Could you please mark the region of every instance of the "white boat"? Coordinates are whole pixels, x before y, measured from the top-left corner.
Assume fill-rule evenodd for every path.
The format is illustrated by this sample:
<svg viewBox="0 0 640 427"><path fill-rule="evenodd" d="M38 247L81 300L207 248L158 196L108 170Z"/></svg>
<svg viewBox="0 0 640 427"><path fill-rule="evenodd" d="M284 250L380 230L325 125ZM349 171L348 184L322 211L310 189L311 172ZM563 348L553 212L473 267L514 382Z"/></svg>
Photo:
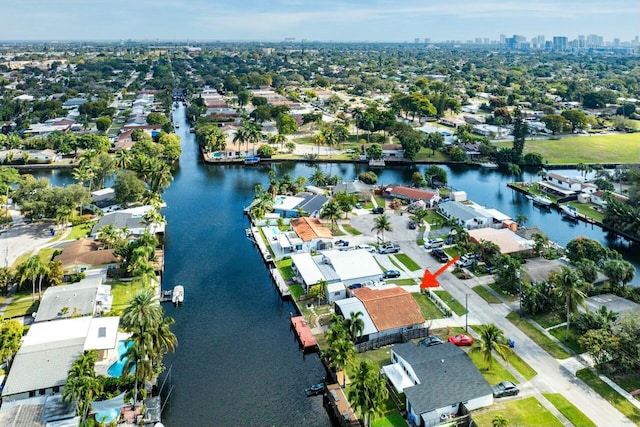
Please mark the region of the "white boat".
<svg viewBox="0 0 640 427"><path fill-rule="evenodd" d="M482 162L484 163L480 163L480 166L483 168L492 169L496 169L500 166L498 164L491 162Z"/></svg>
<svg viewBox="0 0 640 427"><path fill-rule="evenodd" d="M176 285L173 290L172 296L172 300L173 304L177 306L182 304L184 300L184 287L181 285Z"/></svg>
<svg viewBox="0 0 640 427"><path fill-rule="evenodd" d="M532 199L533 203L542 206L550 206L553 202L553 201L545 197L537 195L535 195Z"/></svg>
<svg viewBox="0 0 640 427"><path fill-rule="evenodd" d="M561 214L566 217L573 219L578 219L578 213L577 209L573 206L566 205L562 205L561 207L560 205Z"/></svg>

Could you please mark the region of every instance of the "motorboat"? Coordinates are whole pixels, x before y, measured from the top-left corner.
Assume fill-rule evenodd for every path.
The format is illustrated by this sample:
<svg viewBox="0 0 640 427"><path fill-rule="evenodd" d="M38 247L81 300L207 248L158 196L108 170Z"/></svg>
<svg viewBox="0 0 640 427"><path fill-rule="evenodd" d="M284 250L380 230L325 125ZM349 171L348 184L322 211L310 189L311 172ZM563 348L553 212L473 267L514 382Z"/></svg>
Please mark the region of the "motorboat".
<svg viewBox="0 0 640 427"><path fill-rule="evenodd" d="M498 164L491 162L483 162L479 164L482 168L491 169L496 169L500 166Z"/></svg>
<svg viewBox="0 0 640 427"><path fill-rule="evenodd" d="M532 199L533 203L538 205L547 207L551 205L553 201L545 197L539 195L535 195Z"/></svg>
<svg viewBox="0 0 640 427"><path fill-rule="evenodd" d="M573 206L567 205L561 205L560 208L561 214L568 219L577 220L578 218L578 213L577 209Z"/></svg>
<svg viewBox="0 0 640 427"><path fill-rule="evenodd" d="M181 285L176 285L173 290L172 295L172 300L173 304L177 306L182 304L184 300L184 287Z"/></svg>
<svg viewBox="0 0 640 427"><path fill-rule="evenodd" d="M325 386L324 382L320 382L322 383L315 384L311 386L305 390L306 394L308 397L315 396L322 394L323 394Z"/></svg>

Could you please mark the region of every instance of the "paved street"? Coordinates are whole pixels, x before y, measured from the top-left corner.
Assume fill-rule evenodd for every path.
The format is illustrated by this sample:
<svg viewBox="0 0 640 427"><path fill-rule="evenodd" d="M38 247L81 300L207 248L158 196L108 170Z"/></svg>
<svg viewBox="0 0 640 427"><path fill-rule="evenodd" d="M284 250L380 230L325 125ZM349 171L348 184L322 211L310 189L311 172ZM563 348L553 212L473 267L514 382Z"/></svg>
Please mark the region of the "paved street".
<svg viewBox="0 0 640 427"><path fill-rule="evenodd" d="M471 289L475 286L482 283L482 279L459 280L448 271L439 276L439 281L442 287L463 304L467 297L469 309L468 318L469 325L494 323L502 328L506 336L516 341L515 352L539 373L531 381L522 383L521 388L527 392L522 395L536 395L548 407L548 402L539 394L549 392L560 393L580 409L597 425L621 426L634 424L614 407L575 376L575 371L584 367L581 361L575 358L558 362L504 317L513 309L517 309L517 302L511 308L505 304L489 304ZM400 244L402 250L423 268L429 268L433 273L442 265L430 256L425 249L416 245L417 231L407 229L409 219L406 213L402 216L392 211L387 211L394 231L385 233L385 240ZM375 215L363 211L351 219L351 225L364 234L348 238L359 243L375 242L375 234L371 231ZM454 317L433 322L432 327L457 326L464 326L465 318ZM403 270L403 277L422 277L423 270L411 273ZM389 256L379 256L382 266L393 265L387 260L383 260ZM417 290L417 286L408 288L413 291ZM552 411L556 416L558 411Z"/></svg>

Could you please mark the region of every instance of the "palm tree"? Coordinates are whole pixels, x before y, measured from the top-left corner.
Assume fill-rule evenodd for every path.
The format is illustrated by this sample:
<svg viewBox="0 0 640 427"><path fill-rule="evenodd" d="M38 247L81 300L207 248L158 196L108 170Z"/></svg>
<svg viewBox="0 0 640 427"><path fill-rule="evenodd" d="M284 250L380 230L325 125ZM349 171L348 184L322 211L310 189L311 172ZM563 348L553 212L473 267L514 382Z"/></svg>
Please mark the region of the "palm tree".
<svg viewBox="0 0 640 427"><path fill-rule="evenodd" d="M247 129L243 127L244 128L237 129L235 133L233 138L233 142L238 144L239 148L243 143L247 143L247 147L246 151L248 152L249 135L248 134Z"/></svg>
<svg viewBox="0 0 640 427"><path fill-rule="evenodd" d="M133 331L148 330L155 328L160 324L162 317L162 307L158 304L157 297L153 289L146 288L135 294L130 303L124 310L121 320L121 323L125 330Z"/></svg>
<svg viewBox="0 0 640 427"><path fill-rule="evenodd" d="M565 340L568 335L570 326L570 317L578 311L578 306L585 307L586 294L581 289L585 284L581 276L574 270L568 267L563 266L560 271L553 274L550 279L551 283L556 287L555 291L559 296L565 300L566 318L566 329Z"/></svg>
<svg viewBox="0 0 640 427"><path fill-rule="evenodd" d="M322 209L320 215L321 217L330 219L331 225L331 229L335 232L337 228L337 220L340 219L342 211L339 204L333 199L327 203Z"/></svg>
<svg viewBox="0 0 640 427"><path fill-rule="evenodd" d="M20 278L21 285L25 280L30 279L32 282L32 300L35 300L36 286L35 288L36 279L39 278L39 294L41 294L41 284L43 276L47 274L47 266L38 255L33 255L18 267L18 275Z"/></svg>
<svg viewBox="0 0 640 427"><path fill-rule="evenodd" d="M246 125L247 131L248 142L252 142L253 146L252 155L256 154L255 144L262 140L262 136L261 129L260 125L253 123L249 123Z"/></svg>
<svg viewBox="0 0 640 427"><path fill-rule="evenodd" d="M67 402L75 400L77 403L77 414L81 416L84 421L90 408L90 402L94 400L96 396L102 392L102 386L103 382L97 379L95 373L95 362L97 355L96 350L88 350L79 356L74 362L68 374L67 381L63 389L62 394L63 400Z"/></svg>
<svg viewBox="0 0 640 427"><path fill-rule="evenodd" d="M517 214L515 220L516 218L516 222L519 226L523 227L528 220L528 218L526 215L522 214Z"/></svg>
<svg viewBox="0 0 640 427"><path fill-rule="evenodd" d="M356 312L351 312L349 318L344 320L345 329L346 329L352 341L355 342L362 334L364 330L364 322L362 318L363 314L360 310Z"/></svg>
<svg viewBox="0 0 640 427"><path fill-rule="evenodd" d="M362 418L365 427L369 426L372 416L382 411L382 404L388 397L388 391L385 380L381 378L376 369L368 361L362 361L356 368L351 386L348 393L349 399L353 405L359 412Z"/></svg>
<svg viewBox="0 0 640 427"><path fill-rule="evenodd" d="M164 317L156 329L151 333L151 337L154 351L152 359L155 367L159 367L162 361L162 356L169 351L174 352L177 345L177 338L170 328L176 321L171 317Z"/></svg>
<svg viewBox="0 0 640 427"><path fill-rule="evenodd" d="M485 325L480 325L479 330L481 340L479 346L471 348L470 352L480 352L483 356L484 361L487 363L487 370L492 370L492 365L493 359L492 355L494 351L506 360L509 353L509 347L506 339L504 336L503 331L494 324L493 323Z"/></svg>
<svg viewBox="0 0 640 427"><path fill-rule="evenodd" d="M118 168L124 169L128 169L131 163L133 156L129 150L125 149L120 149L116 154L115 159L115 163Z"/></svg>
<svg viewBox="0 0 640 427"><path fill-rule="evenodd" d="M269 139L270 143L281 146L280 147L281 150L283 146L287 139L286 135L277 133L279 134L277 134L272 135Z"/></svg>
<svg viewBox="0 0 640 427"><path fill-rule="evenodd" d="M62 263L56 260L56 261L53 260L48 263L47 270L48 270L47 275L49 286L56 286L61 285L64 274L62 267Z"/></svg>
<svg viewBox="0 0 640 427"><path fill-rule="evenodd" d="M492 427L508 427L508 420L500 415L497 415L493 418L492 423Z"/></svg>
<svg viewBox="0 0 640 427"><path fill-rule="evenodd" d="M139 383L149 380L153 377L153 372L151 360L148 356L146 346L140 342L140 338L134 335L132 338L133 343L121 357L124 362L122 373L122 379L126 378L133 370L134 380L134 387L132 401L133 402L132 406L134 410L137 402ZM147 337L142 340L149 340Z"/></svg>
<svg viewBox="0 0 640 427"><path fill-rule="evenodd" d="M411 217L411 219L415 221L420 226L422 226L426 218L428 217L429 213L426 208L417 208L413 213Z"/></svg>
<svg viewBox="0 0 640 427"><path fill-rule="evenodd" d="M376 231L379 239L381 234L382 237L382 242L384 242L384 231L393 231L389 217L385 214L384 214L377 217L374 221L374 226L371 231Z"/></svg>
<svg viewBox="0 0 640 427"><path fill-rule="evenodd" d="M143 223L145 224L145 228L151 232L152 224L155 232L156 225L166 224L166 220L164 216L156 209L151 209L145 213L143 217Z"/></svg>

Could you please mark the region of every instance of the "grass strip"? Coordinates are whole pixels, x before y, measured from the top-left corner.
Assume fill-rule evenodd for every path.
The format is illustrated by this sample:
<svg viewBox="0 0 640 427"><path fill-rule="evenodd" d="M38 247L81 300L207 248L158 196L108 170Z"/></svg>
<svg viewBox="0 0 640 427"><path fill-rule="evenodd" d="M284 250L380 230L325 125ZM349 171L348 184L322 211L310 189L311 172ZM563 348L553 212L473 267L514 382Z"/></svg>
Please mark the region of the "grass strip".
<svg viewBox="0 0 640 427"><path fill-rule="evenodd" d="M572 328L569 329L569 335L566 334L566 326L562 326L548 330L548 332L573 351L577 354L582 354L584 351L577 340L581 337L576 330Z"/></svg>
<svg viewBox="0 0 640 427"><path fill-rule="evenodd" d="M474 413L473 419L479 427L490 427L494 425L493 421L496 416L500 416L507 420L509 426L548 427L560 427L564 424L543 406L535 397L524 398L507 402L501 402L498 409Z"/></svg>
<svg viewBox="0 0 640 427"><path fill-rule="evenodd" d="M361 232L349 224L342 224L342 226L346 232L347 231L350 234L355 236L363 234Z"/></svg>
<svg viewBox="0 0 640 427"><path fill-rule="evenodd" d="M537 328L514 312L511 312L506 318L517 327L537 344L546 351L553 357L557 359L565 359L571 356L569 354L550 338Z"/></svg>
<svg viewBox="0 0 640 427"><path fill-rule="evenodd" d="M482 285L478 285L472 288L481 298L483 298L487 303L494 304L501 303L501 300L488 290Z"/></svg>
<svg viewBox="0 0 640 427"><path fill-rule="evenodd" d="M557 408L573 425L583 427L594 427L597 425L581 411L566 399L565 397L558 393L543 393L543 396Z"/></svg>
<svg viewBox="0 0 640 427"><path fill-rule="evenodd" d="M406 279L394 279L386 280L385 279L386 283L391 283L395 284L399 286L409 286L416 285L416 283L414 279L408 278Z"/></svg>
<svg viewBox="0 0 640 427"><path fill-rule="evenodd" d="M586 368L576 372L576 376L586 383L590 387L621 412L635 423L640 425L640 410L614 389L603 381L592 371L588 368Z"/></svg>
<svg viewBox="0 0 640 427"><path fill-rule="evenodd" d="M536 371L529 365L515 352L511 351L508 357L508 363L520 373L526 380L530 380L537 375L537 371Z"/></svg>
<svg viewBox="0 0 640 427"><path fill-rule="evenodd" d="M512 375L504 365L493 356L492 357L492 366L491 370L488 370L488 366L484 359L484 355L480 352L473 351L469 351L468 354L470 358L483 376L486 381L491 385L493 385L505 380L510 381L516 384L518 383L517 379ZM474 347L478 347L480 344L474 344Z"/></svg>
<svg viewBox="0 0 640 427"><path fill-rule="evenodd" d="M433 292L439 296L444 303L455 313L459 316L464 315L467 311L464 306L463 306L445 290L437 290Z"/></svg>
<svg viewBox="0 0 640 427"><path fill-rule="evenodd" d="M287 258L281 260L276 263L276 266L280 273L282 277L285 281L289 281L290 280L294 277L294 273L292 267L292 262L291 258Z"/></svg>
<svg viewBox="0 0 640 427"><path fill-rule="evenodd" d="M422 314L425 319L429 319L444 318L443 314L431 300L424 294L412 293L412 296L420 308Z"/></svg>
<svg viewBox="0 0 640 427"><path fill-rule="evenodd" d="M19 316L29 315L37 310L39 302L37 300L33 302L31 294L30 296L18 299L13 299L7 308L2 317L11 318Z"/></svg>
<svg viewBox="0 0 640 427"><path fill-rule="evenodd" d="M396 258L407 268L411 271L416 271L421 270L421 267L407 255L402 253L400 253L395 255Z"/></svg>

